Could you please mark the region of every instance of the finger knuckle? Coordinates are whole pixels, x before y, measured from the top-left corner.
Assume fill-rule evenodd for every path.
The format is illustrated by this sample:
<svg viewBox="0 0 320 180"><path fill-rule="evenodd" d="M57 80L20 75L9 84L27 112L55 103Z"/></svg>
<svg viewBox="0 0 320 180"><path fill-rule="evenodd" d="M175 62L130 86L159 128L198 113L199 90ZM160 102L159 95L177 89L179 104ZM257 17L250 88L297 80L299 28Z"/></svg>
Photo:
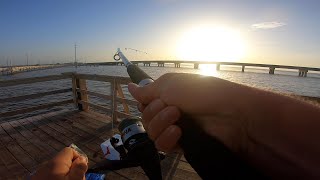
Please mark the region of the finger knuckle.
<svg viewBox="0 0 320 180"><path fill-rule="evenodd" d="M148 130L147 129L148 133L148 134L151 140L156 140L158 135L158 134L154 128L153 129L153 124L154 123L150 122L147 128Z"/></svg>
<svg viewBox="0 0 320 180"><path fill-rule="evenodd" d="M154 134L149 131L148 130L148 135L151 140L155 141L156 140L156 136Z"/></svg>

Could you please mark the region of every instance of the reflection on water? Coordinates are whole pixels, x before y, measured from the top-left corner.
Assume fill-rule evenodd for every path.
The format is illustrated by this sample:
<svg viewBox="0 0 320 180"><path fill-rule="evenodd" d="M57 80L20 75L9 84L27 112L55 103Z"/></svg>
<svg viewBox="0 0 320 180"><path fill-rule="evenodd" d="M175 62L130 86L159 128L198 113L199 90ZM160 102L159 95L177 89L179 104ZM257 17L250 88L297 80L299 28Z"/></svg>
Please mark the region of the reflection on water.
<svg viewBox="0 0 320 180"><path fill-rule="evenodd" d="M265 89L286 93L309 96L320 97L320 74L316 74L308 73L308 78L298 77L298 72L294 71L284 71L276 70L274 75L268 75L268 69L257 69L247 68L243 74L241 71L241 67L232 67L222 66L220 67L221 71L216 71L215 65L202 65L197 69L193 69L193 65L184 65L179 68L174 68L174 65L169 65L165 67L140 67L155 79L164 74L169 72L188 73L194 73L198 74L209 75L228 80L238 83ZM60 74L64 72L73 72L104 75L121 76L128 76L124 66L106 66L88 67L78 67L77 69L73 67L67 67L29 72L18 74L11 76L3 76L1 78L6 80L31 77L53 75ZM36 93L56 90L59 89L71 88L71 79L63 80L38 83L1 88L0 89L0 99L4 98ZM65 93L63 94L48 96L42 98L12 103L0 103L0 112L18 109L21 107L27 107L34 106L51 102L55 102L67 99L71 99L71 93ZM88 81L88 89L91 91L98 92L104 94L110 94L110 84L96 81ZM94 97L90 97L90 102L106 106L108 106L109 102L100 98ZM125 85L123 89L126 96L130 97Z"/></svg>
<svg viewBox="0 0 320 180"><path fill-rule="evenodd" d="M200 73L201 75L210 76L218 77L219 75L218 71L216 69L216 65L214 64L200 64L199 67Z"/></svg>

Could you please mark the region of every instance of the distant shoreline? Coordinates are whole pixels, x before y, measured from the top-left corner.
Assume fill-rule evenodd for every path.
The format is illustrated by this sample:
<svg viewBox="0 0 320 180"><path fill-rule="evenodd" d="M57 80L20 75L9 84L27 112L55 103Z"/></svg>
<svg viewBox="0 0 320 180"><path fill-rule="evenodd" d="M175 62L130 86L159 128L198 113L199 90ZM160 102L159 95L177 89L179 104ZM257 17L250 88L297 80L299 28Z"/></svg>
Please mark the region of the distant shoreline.
<svg viewBox="0 0 320 180"><path fill-rule="evenodd" d="M34 71L38 70L49 69L61 67L63 67L67 65L62 65L58 64L60 65L39 65L21 66L16 66L4 67L0 67L0 75L4 76L5 75L13 75L18 73Z"/></svg>

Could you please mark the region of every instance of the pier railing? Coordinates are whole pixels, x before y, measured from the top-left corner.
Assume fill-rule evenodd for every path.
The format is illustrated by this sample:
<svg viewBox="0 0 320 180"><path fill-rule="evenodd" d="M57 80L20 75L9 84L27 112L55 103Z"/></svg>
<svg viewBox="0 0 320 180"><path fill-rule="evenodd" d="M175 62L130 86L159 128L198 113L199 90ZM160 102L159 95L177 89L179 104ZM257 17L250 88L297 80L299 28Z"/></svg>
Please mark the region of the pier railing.
<svg viewBox="0 0 320 180"><path fill-rule="evenodd" d="M5 81L0 81L0 88L4 88L25 84L31 84L41 82L46 82L51 81L60 80L68 78L68 77L61 75L51 75L53 76L38 77L32 78L20 79ZM3 117L15 116L15 115L27 113L42 109L46 109L51 107L63 105L73 102L71 98L70 100L65 100L57 102L44 104L39 105L30 107L26 107L19 109L0 113L0 117L5 118ZM63 89L45 92L37 93L26 95L19 96L6 98L2 98L0 99L0 103L16 102L23 101L30 99L41 98L45 96L63 93L67 92L71 92L71 87L69 88Z"/></svg>
<svg viewBox="0 0 320 180"><path fill-rule="evenodd" d="M137 101L130 99L126 98L123 92L122 85L126 85L131 82L130 78L115 76L96 75L82 74L64 74L72 77L73 101L76 107L80 110L87 111L91 108L99 110L105 112L110 113L112 118L115 123L117 122L118 118L124 118L131 116L129 105L137 106ZM87 80L97 81L110 83L109 94L103 94L87 90ZM106 100L110 100L110 108L94 104L89 101L88 95L95 96ZM123 111L118 110L118 103L121 103Z"/></svg>
<svg viewBox="0 0 320 180"><path fill-rule="evenodd" d="M0 113L1 118L8 117L28 113L39 110L44 109L52 108L52 107L65 105L73 103L77 109L84 111L88 111L92 108L106 113L110 115L115 123L117 122L118 118L125 118L131 116L129 105L137 106L137 101L130 99L126 98L123 92L122 85L125 85L131 82L130 78L116 76L94 75L85 74L69 73L63 73L65 74L41 77L21 79L12 80L4 81L0 81L0 88L4 88L14 86L25 84L31 84L41 82L48 82L66 79L71 79L70 87L51 91L13 97L5 98L0 98L0 103L8 103L28 100L31 99L41 98L46 96L59 94L68 92L72 93L72 99L32 106L33 107L26 107L10 111ZM99 93L88 90L87 85L87 80L105 82L110 83L110 87L109 91L105 90L106 94ZM90 102L89 96L93 96L101 98L110 102L108 107L95 104ZM122 110L118 109L118 105L122 105Z"/></svg>
<svg viewBox="0 0 320 180"><path fill-rule="evenodd" d="M42 77L29 78L4 81L0 81L0 88L5 88L19 85L43 82L49 83L53 81L68 79L71 81L70 86L65 88L44 92L5 98L0 96L0 104L5 103L9 103L23 101L45 97L45 96L56 95L64 93L70 93L73 98L63 100L56 102L46 103L29 107L23 107L19 109L4 112L0 112L0 118L4 118L33 112L39 110L48 109L53 107L74 104L74 107L82 111L89 111L92 109L97 110L106 114L111 117L114 123L118 123L118 118L125 118L131 116L130 106L134 106L136 110L137 101L126 98L126 97L123 91L123 85L127 85L131 81L130 78L117 76L95 75L85 74L69 73L65 73L60 75L54 75ZM104 88L104 93L95 92L88 90L87 81L96 81L109 83L109 90ZM107 106L90 102L90 97L92 96L100 98L108 102ZM320 103L320 98L315 97L297 96L315 102ZM24 89L16 89L20 91Z"/></svg>

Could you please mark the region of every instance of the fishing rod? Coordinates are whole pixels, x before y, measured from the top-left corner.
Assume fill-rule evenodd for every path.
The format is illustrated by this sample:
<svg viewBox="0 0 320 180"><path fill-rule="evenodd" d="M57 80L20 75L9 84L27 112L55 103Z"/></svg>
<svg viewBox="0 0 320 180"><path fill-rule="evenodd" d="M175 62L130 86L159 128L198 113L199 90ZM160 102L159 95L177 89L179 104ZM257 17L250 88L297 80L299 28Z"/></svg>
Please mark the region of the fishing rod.
<svg viewBox="0 0 320 180"><path fill-rule="evenodd" d="M147 54L149 53L143 51L132 48L125 48L125 50L131 50L142 53Z"/></svg>
<svg viewBox="0 0 320 180"><path fill-rule="evenodd" d="M135 167L140 166L144 171L148 178L154 180L162 180L162 175L160 162L164 157L163 153L159 153L155 146L153 141L149 137L146 132L143 126L141 118L137 117L128 117L130 118L123 119L118 126L119 131L122 135L116 134L112 137L100 145L105 155L105 159L97 163L89 169L86 174L91 175L104 173L109 170L116 170L124 168ZM135 82L140 82L139 85L143 86L149 83L153 82L152 78L149 76L139 68L131 63L123 54L119 48L117 53L114 57L115 60L122 60L124 64L127 68L127 70L130 75L131 79Z"/></svg>
<svg viewBox="0 0 320 180"><path fill-rule="evenodd" d="M178 143L183 150L185 158L203 179L232 179L236 178L265 179L265 176L256 169L238 157L226 146L219 140L205 133L199 126L191 116L182 112L182 115L177 124L182 129L182 135ZM128 60L118 47L117 52L114 56L114 60L118 61L122 60L132 81L140 86L144 86L154 82L152 78L137 66Z"/></svg>
<svg viewBox="0 0 320 180"><path fill-rule="evenodd" d="M114 60L118 61L121 60L123 62L127 69L127 71L132 81L132 82L136 83L140 86L144 86L150 83L154 82L154 80L147 74L137 66L132 63L132 62L127 59L121 51L119 47L117 51L117 52L114 56Z"/></svg>

